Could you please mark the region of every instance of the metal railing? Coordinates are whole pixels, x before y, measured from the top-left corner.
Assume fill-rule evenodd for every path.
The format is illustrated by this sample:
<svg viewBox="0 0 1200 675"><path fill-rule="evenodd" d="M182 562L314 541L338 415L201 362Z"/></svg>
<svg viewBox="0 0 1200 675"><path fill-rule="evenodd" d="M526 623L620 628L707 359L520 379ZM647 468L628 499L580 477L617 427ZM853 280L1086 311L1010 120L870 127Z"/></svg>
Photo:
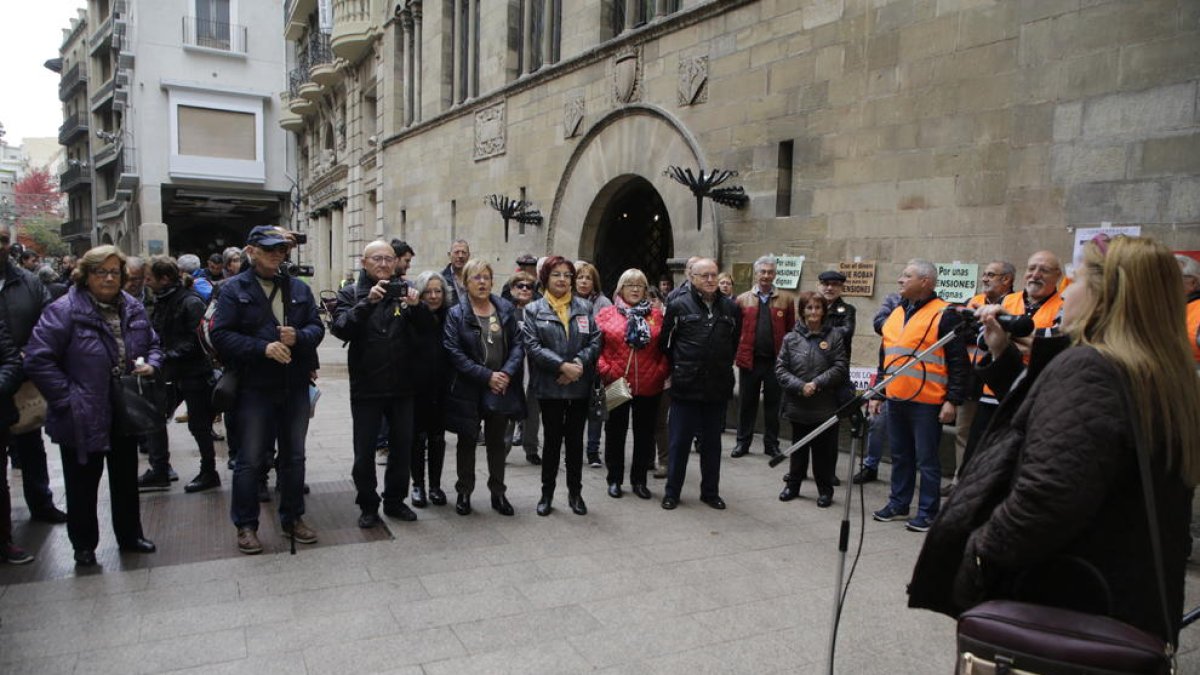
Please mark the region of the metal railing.
<svg viewBox="0 0 1200 675"><path fill-rule="evenodd" d="M60 145L67 145L79 134L88 131L88 117L86 114L74 113L67 118L59 128L58 137Z"/></svg>
<svg viewBox="0 0 1200 675"><path fill-rule="evenodd" d="M60 227L60 236L64 239L68 239L90 237L92 230L92 223L90 219L86 218L82 218L63 222Z"/></svg>
<svg viewBox="0 0 1200 675"><path fill-rule="evenodd" d="M81 85L87 82L86 70L85 72L78 63L70 68L62 77L59 84L59 100L66 100Z"/></svg>
<svg viewBox="0 0 1200 675"><path fill-rule="evenodd" d="M310 69L305 59L301 59L300 64L289 72L288 77L288 89L289 95L293 100L299 97L299 89L304 83L309 81L309 75Z"/></svg>
<svg viewBox="0 0 1200 675"><path fill-rule="evenodd" d="M90 100L92 106L98 105L107 99L112 97L115 91L115 75L98 88L92 96Z"/></svg>
<svg viewBox="0 0 1200 675"><path fill-rule="evenodd" d="M60 176L60 191L66 192L80 185L89 185L91 181L90 169L83 165L78 163L68 167Z"/></svg>
<svg viewBox="0 0 1200 675"><path fill-rule="evenodd" d="M209 20L200 19L192 16L183 16L182 21L183 45L193 46L242 54L247 53L247 28L241 25Z"/></svg>
<svg viewBox="0 0 1200 675"><path fill-rule="evenodd" d="M310 34L308 44L307 59L310 69L321 65L333 63L334 58L330 43L330 36L319 31L315 31Z"/></svg>

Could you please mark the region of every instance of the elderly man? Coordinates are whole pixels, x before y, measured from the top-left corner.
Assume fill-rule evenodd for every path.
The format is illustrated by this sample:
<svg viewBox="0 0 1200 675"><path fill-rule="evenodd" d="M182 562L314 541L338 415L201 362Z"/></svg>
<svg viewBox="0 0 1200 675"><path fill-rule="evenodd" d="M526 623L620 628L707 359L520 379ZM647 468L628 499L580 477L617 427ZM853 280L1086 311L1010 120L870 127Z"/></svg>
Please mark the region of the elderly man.
<svg viewBox="0 0 1200 675"><path fill-rule="evenodd" d="M458 239L453 242L448 253L449 262L442 272L446 287L445 300L447 306L452 307L465 297L466 291L462 277L463 269L471 256L469 244L465 239Z"/></svg>
<svg viewBox="0 0 1200 675"><path fill-rule="evenodd" d="M382 524L377 512L380 502L374 458L381 420L387 420L389 452L387 456L382 502L385 515L405 521L414 521L418 516L404 503L410 479L410 450L412 445L414 397L415 364L410 361L416 332L434 330L434 321L414 290L400 279L398 272L399 259L392 244L375 240L365 247L362 257L363 274L358 282L339 291L331 332L349 345L348 361L354 452L352 475L357 492L356 502L360 509L359 528L371 528Z"/></svg>
<svg viewBox="0 0 1200 675"><path fill-rule="evenodd" d="M890 496L887 505L873 513L874 520L885 522L908 518L916 482L916 473L920 471L920 494L916 516L907 520L906 529L925 533L939 510L941 471L939 449L942 424L952 423L965 395L967 361L963 340L955 339L933 352L930 358L893 379L885 389L888 409L888 437L893 459ZM880 354L880 377L890 376L915 356L954 331L959 321L957 314L944 311L948 303L936 296L937 268L926 260L911 260L898 279L901 301L883 324ZM871 414L877 415L883 402L875 398L870 404Z"/></svg>
<svg viewBox="0 0 1200 675"><path fill-rule="evenodd" d="M154 297L146 290L146 264L143 258L135 256L128 256L126 263L126 278L123 290L131 295L148 307L152 302Z"/></svg>
<svg viewBox="0 0 1200 675"><path fill-rule="evenodd" d="M48 292L36 275L15 264L10 257L12 235L8 225L0 223L0 321L6 324L13 342L18 350L23 350L30 337L43 309L51 300ZM32 519L55 524L67 522L67 515L55 506L51 490L41 427L24 433L12 435L9 440L11 448L21 466L24 497Z"/></svg>
<svg viewBox="0 0 1200 675"><path fill-rule="evenodd" d="M182 273L193 277L193 284L192 288L198 293L205 302L209 301L213 293L213 285L206 277L206 275L200 273L200 260L198 256L194 254L184 254L179 257L177 263Z"/></svg>
<svg viewBox="0 0 1200 675"><path fill-rule="evenodd" d="M764 255L752 264L756 286L736 297L736 303L740 309L742 322L735 360L738 369L740 409L736 445L731 454L734 459L748 454L754 434L757 417L760 391L762 395L764 428L763 443L765 455L773 457L779 453L779 416L781 389L774 373L775 362L784 336L793 329L796 319L795 296L787 291L781 291L774 286L778 261L774 255Z"/></svg>
<svg viewBox="0 0 1200 675"><path fill-rule="evenodd" d="M1176 259L1180 265L1183 279L1187 303L1186 323L1188 339L1197 367L1200 368L1200 262L1193 258L1180 254L1176 254Z"/></svg>
<svg viewBox="0 0 1200 675"><path fill-rule="evenodd" d="M669 510L677 507L686 473L688 457L693 438L700 438L701 500L715 510L727 507L719 493L720 463L720 438L724 409L733 391L733 365L740 328L740 313L733 300L717 292L718 266L712 259L700 258L692 265L688 290L667 305L660 345L671 363L672 398L669 416L669 454L668 479L661 507Z"/></svg>
<svg viewBox="0 0 1200 675"><path fill-rule="evenodd" d="M1040 334L1058 327L1061 321L1062 297L1058 290L1063 274L1061 262L1055 254L1049 251L1038 251L1029 258L1024 277L1024 291L1008 294L1001 303L1004 312L1015 315L1027 315L1033 319L1035 330ZM1022 338L1014 340L1026 363L1032 338Z"/></svg>
<svg viewBox="0 0 1200 675"><path fill-rule="evenodd" d="M310 414L309 384L311 375L319 368L317 348L324 336L324 327L318 315L314 298L307 284L280 271L293 242L288 232L269 226L253 227L246 243L253 268L250 274L240 274L227 281L218 297L211 336L222 364L238 373L237 413L239 417L237 451L232 487L231 518L237 529L237 549L246 555L263 552L257 534L259 522L258 483L266 468L267 455L275 442L279 443L276 468L281 495L279 509L282 528L296 543L316 543L318 534L303 521L304 503L305 438Z"/></svg>
<svg viewBox="0 0 1200 675"><path fill-rule="evenodd" d="M690 256L685 263L684 276L684 280L679 286L671 290L667 295L664 304L667 304L679 297L687 294L691 289L691 277L692 269L695 263L702 259L700 256Z"/></svg>

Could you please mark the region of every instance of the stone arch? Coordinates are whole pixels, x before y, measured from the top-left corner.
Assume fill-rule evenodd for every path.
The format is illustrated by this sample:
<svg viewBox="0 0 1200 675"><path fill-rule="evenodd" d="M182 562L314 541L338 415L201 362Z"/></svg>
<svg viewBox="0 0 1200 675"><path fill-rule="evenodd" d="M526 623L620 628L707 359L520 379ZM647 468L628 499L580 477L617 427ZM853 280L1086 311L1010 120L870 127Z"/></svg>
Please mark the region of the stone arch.
<svg viewBox="0 0 1200 675"><path fill-rule="evenodd" d="M647 180L661 196L672 226L673 249L676 256L700 255L717 259L719 244L717 212L710 201L705 201L701 230L696 230L695 200L685 187L676 183L664 174L668 165L676 165L705 170L709 169L697 141L683 125L667 111L652 105L636 104L611 112L591 127L581 139L571 156L559 182L547 229L547 250L568 255L572 251L586 260L592 253L603 210L602 192L620 185L622 176L633 175Z"/></svg>

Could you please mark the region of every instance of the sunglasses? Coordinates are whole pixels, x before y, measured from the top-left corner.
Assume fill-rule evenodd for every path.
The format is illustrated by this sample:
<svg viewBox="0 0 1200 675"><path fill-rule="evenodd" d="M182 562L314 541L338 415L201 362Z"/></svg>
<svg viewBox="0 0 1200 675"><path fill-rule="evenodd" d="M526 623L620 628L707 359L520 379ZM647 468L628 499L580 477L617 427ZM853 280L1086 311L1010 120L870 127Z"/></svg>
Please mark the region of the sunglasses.
<svg viewBox="0 0 1200 675"><path fill-rule="evenodd" d="M514 289L525 290L532 290L535 288L532 284L525 282L514 284Z"/></svg>

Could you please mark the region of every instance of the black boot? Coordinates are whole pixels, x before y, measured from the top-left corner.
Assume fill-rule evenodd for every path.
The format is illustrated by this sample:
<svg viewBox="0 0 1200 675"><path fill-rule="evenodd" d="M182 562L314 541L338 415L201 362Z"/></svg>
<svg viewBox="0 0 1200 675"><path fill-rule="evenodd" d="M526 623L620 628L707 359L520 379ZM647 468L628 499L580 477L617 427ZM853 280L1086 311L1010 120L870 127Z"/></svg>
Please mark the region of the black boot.
<svg viewBox="0 0 1200 675"><path fill-rule="evenodd" d="M458 495L455 510L457 514L464 516L469 515L472 511L470 500L470 493L466 492L460 492Z"/></svg>
<svg viewBox="0 0 1200 675"><path fill-rule="evenodd" d="M202 468L199 474L184 487L186 493L194 493L221 487L221 481L219 475L213 467Z"/></svg>

